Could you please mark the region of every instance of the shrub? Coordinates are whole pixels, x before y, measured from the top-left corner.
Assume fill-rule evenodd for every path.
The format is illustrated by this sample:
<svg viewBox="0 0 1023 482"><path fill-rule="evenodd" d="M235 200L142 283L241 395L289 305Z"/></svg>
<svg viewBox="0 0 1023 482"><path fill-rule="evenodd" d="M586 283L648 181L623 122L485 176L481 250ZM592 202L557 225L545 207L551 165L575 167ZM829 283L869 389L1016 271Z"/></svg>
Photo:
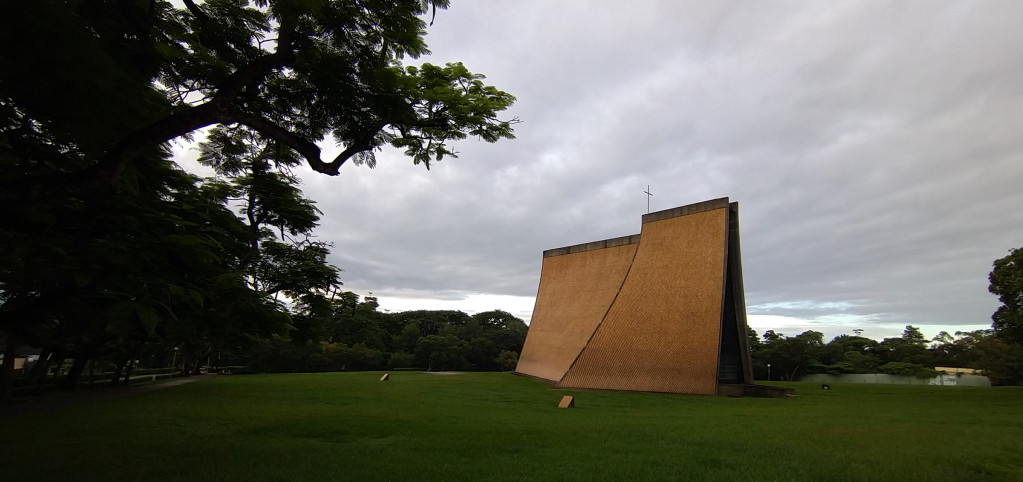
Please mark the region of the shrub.
<svg viewBox="0 0 1023 482"><path fill-rule="evenodd" d="M916 364L904 362L889 362L880 367L880 372L891 375L906 376L912 376L918 378L931 378L938 375L938 372L931 368Z"/></svg>
<svg viewBox="0 0 1023 482"><path fill-rule="evenodd" d="M390 358L388 362L388 367L392 369L399 368L405 368L416 367L416 359L413 354L405 352L396 352L391 354Z"/></svg>

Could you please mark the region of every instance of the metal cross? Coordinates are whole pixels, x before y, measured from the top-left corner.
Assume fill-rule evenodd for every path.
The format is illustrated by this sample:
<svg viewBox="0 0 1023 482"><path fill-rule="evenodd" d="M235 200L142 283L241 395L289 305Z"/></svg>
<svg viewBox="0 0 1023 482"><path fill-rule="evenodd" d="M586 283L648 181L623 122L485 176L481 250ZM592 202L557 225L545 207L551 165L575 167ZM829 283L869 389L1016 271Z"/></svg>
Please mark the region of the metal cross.
<svg viewBox="0 0 1023 482"><path fill-rule="evenodd" d="M647 208L648 214L650 211L650 197L654 195L650 192L650 187L648 184L647 189L647 190L643 192L648 195L647 202Z"/></svg>

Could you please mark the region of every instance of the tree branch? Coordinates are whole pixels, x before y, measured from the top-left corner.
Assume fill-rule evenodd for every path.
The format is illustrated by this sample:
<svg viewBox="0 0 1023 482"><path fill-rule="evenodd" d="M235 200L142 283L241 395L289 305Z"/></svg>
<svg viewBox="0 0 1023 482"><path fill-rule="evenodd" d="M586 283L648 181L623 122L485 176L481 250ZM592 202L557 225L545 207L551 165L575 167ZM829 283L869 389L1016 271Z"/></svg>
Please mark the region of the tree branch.
<svg viewBox="0 0 1023 482"><path fill-rule="evenodd" d="M182 0L188 10L201 22L205 23L209 23L209 16L199 7L191 0Z"/></svg>
<svg viewBox="0 0 1023 482"><path fill-rule="evenodd" d="M129 164L142 152L198 129L217 123L241 122L230 115L231 108L245 87L253 88L274 70L287 66L294 60L293 44L297 20L294 16L282 17L278 33L278 42L274 52L260 57L237 70L225 79L215 94L208 102L171 115L129 134L110 149L90 171L98 177L100 182L113 183L121 176ZM316 159L320 159L317 147ZM301 151L307 158L309 153Z"/></svg>
<svg viewBox="0 0 1023 482"><path fill-rule="evenodd" d="M319 172L330 173L325 170L329 166L320 159L321 150L315 143L272 122L261 117L242 114L228 114L232 122L240 123L257 131L265 137L275 139L283 142L304 157L313 169Z"/></svg>
<svg viewBox="0 0 1023 482"><path fill-rule="evenodd" d="M375 139L380 130L384 128L386 124L378 127L368 134L357 140L336 156L334 160L324 165L330 169L329 171L320 170L313 168L319 172L331 175L337 175L340 167L349 159L357 153L369 150L373 148Z"/></svg>

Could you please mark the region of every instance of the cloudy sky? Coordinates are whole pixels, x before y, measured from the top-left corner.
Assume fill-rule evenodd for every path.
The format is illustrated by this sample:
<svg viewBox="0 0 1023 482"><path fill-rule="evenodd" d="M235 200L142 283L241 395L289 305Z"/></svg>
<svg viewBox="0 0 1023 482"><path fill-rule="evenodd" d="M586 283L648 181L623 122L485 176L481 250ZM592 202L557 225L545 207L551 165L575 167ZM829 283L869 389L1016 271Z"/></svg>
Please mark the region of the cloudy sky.
<svg viewBox="0 0 1023 482"><path fill-rule="evenodd" d="M533 308L544 249L638 233L650 185L652 211L725 196L739 202L746 297L751 327L794 335L811 328L831 337L860 328L870 337L897 336L908 323L921 327L926 335L987 327L998 300L986 291L992 262L1023 241L1023 1L709 2L455 1L449 10L439 12L427 38L433 63L460 61L518 99L506 116L520 118L515 139L492 144L469 139L456 145L461 157L440 162L429 172L394 151L383 152L376 169L346 164L337 178L305 172L303 188L324 213L319 238L335 243L332 261L343 269L346 288L364 295L372 292L386 309L459 309L469 312L500 308L528 320Z"/></svg>

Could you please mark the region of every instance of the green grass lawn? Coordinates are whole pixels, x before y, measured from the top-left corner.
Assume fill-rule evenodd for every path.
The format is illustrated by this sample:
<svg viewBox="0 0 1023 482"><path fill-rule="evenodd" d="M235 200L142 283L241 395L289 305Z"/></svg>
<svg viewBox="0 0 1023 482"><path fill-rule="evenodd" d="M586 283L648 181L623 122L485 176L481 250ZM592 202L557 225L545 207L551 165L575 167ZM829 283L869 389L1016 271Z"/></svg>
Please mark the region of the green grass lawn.
<svg viewBox="0 0 1023 482"><path fill-rule="evenodd" d="M829 392L808 384L793 384L799 396L788 400L553 390L536 380L494 373L441 376L412 372L392 372L390 381L379 382L380 373L361 373L213 376L191 383L126 397L85 401L77 405L26 411L0 410L0 475L8 481L299 480L883 480L888 481L1023 480L1023 387L997 388L870 385L833 385ZM576 409L558 409L556 403L566 394L576 395Z"/></svg>

